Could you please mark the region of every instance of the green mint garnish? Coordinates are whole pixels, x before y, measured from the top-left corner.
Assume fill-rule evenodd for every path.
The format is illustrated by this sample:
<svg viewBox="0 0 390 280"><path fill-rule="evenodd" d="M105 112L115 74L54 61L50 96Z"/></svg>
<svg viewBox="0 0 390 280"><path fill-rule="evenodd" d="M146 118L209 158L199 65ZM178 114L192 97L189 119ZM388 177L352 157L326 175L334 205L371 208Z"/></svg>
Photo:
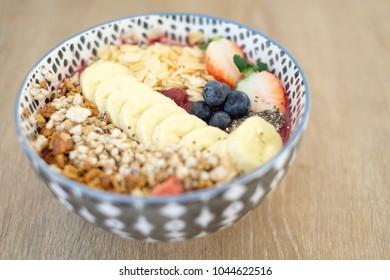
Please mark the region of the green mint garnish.
<svg viewBox="0 0 390 280"><path fill-rule="evenodd" d="M264 71L268 69L267 64L264 63L260 61L257 62L258 72Z"/></svg>
<svg viewBox="0 0 390 280"><path fill-rule="evenodd" d="M254 64L250 63L245 59L238 55L234 55L233 58L234 63L238 69L244 76L248 76L252 73L256 72L260 72L268 69L266 64L259 61L257 64Z"/></svg>

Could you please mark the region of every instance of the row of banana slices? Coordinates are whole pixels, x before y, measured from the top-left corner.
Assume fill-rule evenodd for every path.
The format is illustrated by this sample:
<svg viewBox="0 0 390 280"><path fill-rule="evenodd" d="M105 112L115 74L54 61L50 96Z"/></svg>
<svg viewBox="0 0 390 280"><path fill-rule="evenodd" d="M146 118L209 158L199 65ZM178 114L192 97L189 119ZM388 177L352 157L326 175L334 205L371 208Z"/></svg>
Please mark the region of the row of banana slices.
<svg viewBox="0 0 390 280"><path fill-rule="evenodd" d="M94 102L100 112L106 111L109 115L113 124L122 129L131 138L145 144L152 144L158 147L163 148L170 144L176 144L204 149L208 149L217 154L229 165L234 166L240 171L249 172L275 155L282 148L282 140L273 126L260 117L252 117L247 119L235 130L229 134L216 127L209 126L202 120L195 116L188 113L180 107L171 99L154 90L149 86L137 80L129 68L111 61L98 61L85 69L80 76L80 82L84 96Z"/></svg>

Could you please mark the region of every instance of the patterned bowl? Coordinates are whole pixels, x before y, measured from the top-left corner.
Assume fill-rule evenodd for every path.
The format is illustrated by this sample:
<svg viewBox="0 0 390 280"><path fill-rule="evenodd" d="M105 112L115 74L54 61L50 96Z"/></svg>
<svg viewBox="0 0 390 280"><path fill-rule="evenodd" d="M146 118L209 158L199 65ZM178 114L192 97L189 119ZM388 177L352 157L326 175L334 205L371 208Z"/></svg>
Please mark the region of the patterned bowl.
<svg viewBox="0 0 390 280"><path fill-rule="evenodd" d="M307 82L301 69L292 56L280 45L268 37L255 30L234 22L210 16L191 14L148 14L119 19L96 26L80 33L66 40L54 48L35 64L24 80L17 97L15 111L15 123L19 140L32 165L61 204L89 222L125 238L149 241L175 241L204 236L208 234L228 227L256 207L269 192L273 190L283 177L294 157L308 120L309 112L309 91ZM36 136L36 128L30 121L39 107L44 105L48 99L39 102L31 98L29 91L33 84L43 80L42 68L50 69L61 80L86 63L88 59L97 55L97 49L112 44L121 44L121 34L134 29L145 41L149 31L157 27L164 31L168 38L185 43L186 35L192 31L203 31L205 38L224 36L238 43L243 49L250 60L260 59L268 64L270 71L277 75L283 84L287 94L291 118L291 127L289 139L277 156L257 169L227 184L210 189L183 194L178 196L156 197L137 197L94 190L54 172L38 155L31 146ZM55 89L56 84L49 84L51 90Z"/></svg>

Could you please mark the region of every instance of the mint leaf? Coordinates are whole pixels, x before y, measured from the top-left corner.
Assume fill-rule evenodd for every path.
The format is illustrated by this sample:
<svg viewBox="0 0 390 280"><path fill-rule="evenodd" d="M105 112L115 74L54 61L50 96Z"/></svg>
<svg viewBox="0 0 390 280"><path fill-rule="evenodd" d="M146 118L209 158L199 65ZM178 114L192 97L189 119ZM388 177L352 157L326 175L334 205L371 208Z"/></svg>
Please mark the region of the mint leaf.
<svg viewBox="0 0 390 280"><path fill-rule="evenodd" d="M256 64L249 63L246 59L241 57L238 55L234 55L233 58L234 63L240 72L241 73L246 77L255 72L260 72L266 70L267 70L267 65L264 63L260 62L260 61Z"/></svg>
<svg viewBox="0 0 390 280"><path fill-rule="evenodd" d="M233 56L233 59L234 63L242 74L243 73L247 70L248 65L249 65L247 61L238 55L237 54Z"/></svg>
<svg viewBox="0 0 390 280"><path fill-rule="evenodd" d="M204 51L206 50L210 42L210 40L200 45L199 46L200 49Z"/></svg>
<svg viewBox="0 0 390 280"><path fill-rule="evenodd" d="M264 71L268 69L267 64L264 63L260 61L258 61L257 64L258 72Z"/></svg>

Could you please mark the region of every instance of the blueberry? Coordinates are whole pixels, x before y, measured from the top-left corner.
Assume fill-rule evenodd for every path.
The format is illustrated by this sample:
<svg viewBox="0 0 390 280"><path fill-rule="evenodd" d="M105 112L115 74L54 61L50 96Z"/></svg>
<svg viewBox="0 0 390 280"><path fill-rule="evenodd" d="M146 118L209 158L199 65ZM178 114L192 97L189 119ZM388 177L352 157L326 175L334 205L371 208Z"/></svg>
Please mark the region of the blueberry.
<svg viewBox="0 0 390 280"><path fill-rule="evenodd" d="M223 111L217 111L219 112L215 112L211 117L209 123L209 125L217 127L223 129L227 128L231 123L231 118L228 113L227 113Z"/></svg>
<svg viewBox="0 0 390 280"><path fill-rule="evenodd" d="M226 99L227 95L231 92L231 90L230 86L224 83L217 81L210 81L205 84L205 85L203 89L203 96L206 103L210 106L218 106L222 104Z"/></svg>
<svg viewBox="0 0 390 280"><path fill-rule="evenodd" d="M231 91L228 95L224 104L223 110L226 112L234 119L240 118L248 114L250 109L250 100L248 96L243 92L239 91Z"/></svg>
<svg viewBox="0 0 390 280"><path fill-rule="evenodd" d="M194 103L193 104L190 109L190 113L207 122L210 118L212 114L211 108L203 101L198 101Z"/></svg>

